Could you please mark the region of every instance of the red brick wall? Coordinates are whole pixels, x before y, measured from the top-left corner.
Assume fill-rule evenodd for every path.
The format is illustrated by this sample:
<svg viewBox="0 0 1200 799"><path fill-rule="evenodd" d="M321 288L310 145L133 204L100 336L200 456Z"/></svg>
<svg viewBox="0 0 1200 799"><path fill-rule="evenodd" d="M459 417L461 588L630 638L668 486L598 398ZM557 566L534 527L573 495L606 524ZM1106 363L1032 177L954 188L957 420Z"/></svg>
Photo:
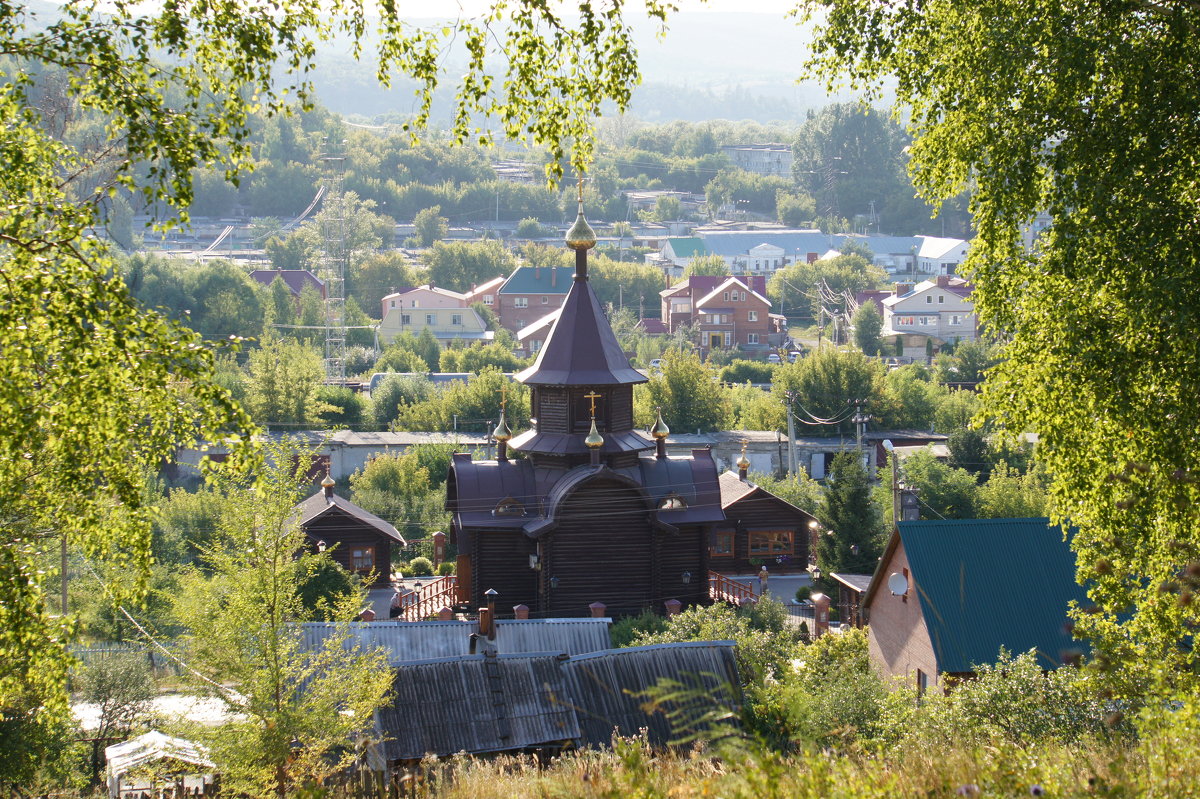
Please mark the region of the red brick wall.
<svg viewBox="0 0 1200 799"><path fill-rule="evenodd" d="M545 295L540 292L528 295L497 295L497 303L493 309L498 315L502 326L511 331L515 332L536 321L562 306L566 298L567 294L553 294ZM516 296L524 296L528 301L528 308L517 308L515 302ZM542 303L542 296L547 297L547 304Z"/></svg>
<svg viewBox="0 0 1200 799"><path fill-rule="evenodd" d="M938 684L937 666L928 630L921 612L919 593L910 574L907 596L893 596L885 584L880 587L872 599L869 618L869 645L871 658L884 675L903 678L906 684L916 687L918 669L929 675L928 682L931 687ZM909 566L902 544L896 549L883 571L884 578L896 572L903 573Z"/></svg>

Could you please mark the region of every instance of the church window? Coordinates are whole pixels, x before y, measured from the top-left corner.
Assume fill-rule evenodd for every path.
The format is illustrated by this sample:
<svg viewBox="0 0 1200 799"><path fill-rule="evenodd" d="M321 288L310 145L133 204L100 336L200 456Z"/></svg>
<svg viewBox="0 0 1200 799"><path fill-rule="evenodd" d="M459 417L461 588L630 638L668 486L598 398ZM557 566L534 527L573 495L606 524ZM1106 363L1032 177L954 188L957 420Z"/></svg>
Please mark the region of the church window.
<svg viewBox="0 0 1200 799"><path fill-rule="evenodd" d="M751 531L749 535L749 552L753 555L765 555L792 554L794 550L793 543L793 531Z"/></svg>
<svg viewBox="0 0 1200 799"><path fill-rule="evenodd" d="M662 499L659 504L659 510L680 510L685 509L687 505L683 498L676 493L672 492Z"/></svg>
<svg viewBox="0 0 1200 799"><path fill-rule="evenodd" d="M524 515L525 511L523 505L512 497L506 497L499 502L493 511L493 515L502 516Z"/></svg>
<svg viewBox="0 0 1200 799"><path fill-rule="evenodd" d="M731 532L715 532L714 539L710 552L711 557L733 557L734 553L734 534Z"/></svg>
<svg viewBox="0 0 1200 799"><path fill-rule="evenodd" d="M374 546L358 546L351 548L351 563L353 571L362 572L367 572L372 571L375 567Z"/></svg>

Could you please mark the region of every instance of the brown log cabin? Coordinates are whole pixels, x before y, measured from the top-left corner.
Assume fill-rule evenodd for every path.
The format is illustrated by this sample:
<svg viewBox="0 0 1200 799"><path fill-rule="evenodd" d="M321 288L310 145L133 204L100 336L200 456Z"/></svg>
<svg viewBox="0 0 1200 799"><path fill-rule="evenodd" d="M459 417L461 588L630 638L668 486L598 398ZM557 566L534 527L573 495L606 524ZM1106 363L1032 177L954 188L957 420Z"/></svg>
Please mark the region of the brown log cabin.
<svg viewBox="0 0 1200 799"><path fill-rule="evenodd" d="M386 587L391 581L391 552L393 544L405 545L404 539L394 526L335 493L335 482L327 475L322 482L322 490L297 505L298 522L313 547L330 551L332 559L350 572L362 575L374 573L376 577L369 587L377 588Z"/></svg>
<svg viewBox="0 0 1200 799"><path fill-rule="evenodd" d="M809 565L810 539L816 520L812 515L794 506L746 479L745 469L737 473L728 471L720 475L721 506L726 520L715 525L710 552L710 562L712 570L728 575L756 574L761 566L766 565L770 573L789 573L804 572Z"/></svg>

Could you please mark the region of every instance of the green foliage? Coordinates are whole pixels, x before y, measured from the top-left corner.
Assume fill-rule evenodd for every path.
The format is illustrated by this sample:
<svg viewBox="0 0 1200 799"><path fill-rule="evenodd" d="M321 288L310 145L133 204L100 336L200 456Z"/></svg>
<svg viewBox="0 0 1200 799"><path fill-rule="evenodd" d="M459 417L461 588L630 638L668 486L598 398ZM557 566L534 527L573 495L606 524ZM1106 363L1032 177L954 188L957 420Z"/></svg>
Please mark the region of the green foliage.
<svg viewBox="0 0 1200 799"><path fill-rule="evenodd" d="M268 425L294 429L314 426L330 408L318 398L325 375L322 357L316 350L305 344L288 339L275 339L265 343L261 348L251 351L249 359L249 380L247 390L247 404L256 421Z"/></svg>
<svg viewBox="0 0 1200 799"><path fill-rule="evenodd" d="M752 472L749 476L753 482L787 502L813 515L819 514L823 506L824 490L819 483L811 478L803 468L799 468L795 474L778 478L768 475Z"/></svg>
<svg viewBox="0 0 1200 799"><path fill-rule="evenodd" d="M960 429L966 429L980 413L979 395L970 390L951 390L938 404L934 413L933 428L935 432L949 435Z"/></svg>
<svg viewBox="0 0 1200 799"><path fill-rule="evenodd" d="M434 568L430 559L425 557L416 557L409 562L407 573L413 576L423 577L432 576L434 573Z"/></svg>
<svg viewBox="0 0 1200 799"><path fill-rule="evenodd" d="M908 456L901 465L905 482L917 488L922 505L921 518L969 519L976 516L977 483L974 475L963 469L953 467L942 462L926 449Z"/></svg>
<svg viewBox="0 0 1200 799"><path fill-rule="evenodd" d="M660 373L652 374L648 383L635 387L635 417L639 424L648 428L656 417L655 408L661 408L663 419L677 431L709 431L725 429L731 416L731 407L712 369L700 361L699 357L690 352L671 351L665 354Z"/></svg>
<svg viewBox="0 0 1200 799"><path fill-rule="evenodd" d="M359 589L337 601L326 594L325 605L314 613L304 603L301 586L321 573L328 555L311 552L293 511L306 492L304 474L311 455L282 446L268 452L254 481L233 472L218 476L218 487L227 500L215 536L202 556L209 572L187 569L174 609L189 633L183 637L183 657L191 668L186 674L194 690L220 700L235 716L218 727L194 726L190 733L209 745L227 789L261 798L286 789L290 771L319 778L339 771L350 756L344 743L368 732L373 711L381 704L392 682L382 654L348 644L348 633L334 634L317 651L306 651L296 623L318 616L349 621L363 604L363 593Z"/></svg>
<svg viewBox="0 0 1200 799"><path fill-rule="evenodd" d="M589 281L603 307L637 309L641 305L649 316L656 316L659 310L658 293L664 286L662 269L642 263L623 263L602 256L589 258Z"/></svg>
<svg viewBox="0 0 1200 799"><path fill-rule="evenodd" d="M932 381L929 370L922 364L909 364L899 368L888 370L886 378L886 394L877 405L873 401L871 410L876 412L884 429L903 430L927 430L932 426L944 395L944 390Z"/></svg>
<svg viewBox="0 0 1200 799"><path fill-rule="evenodd" d="M875 356L881 354L882 346L880 335L884 319L873 301L865 301L853 315L852 322L855 343L864 354L870 356Z"/></svg>
<svg viewBox="0 0 1200 799"><path fill-rule="evenodd" d="M350 263L346 279L347 299L351 298L372 318L382 318L382 298L404 287L414 287L425 282L423 277L401 252L385 252L381 253L364 253L361 257L353 259Z"/></svg>
<svg viewBox="0 0 1200 799"><path fill-rule="evenodd" d="M948 448L950 452L949 465L956 468L961 468L982 479L990 473L991 467L987 442L979 431L972 429L961 429L952 433L947 442Z"/></svg>
<svg viewBox="0 0 1200 799"><path fill-rule="evenodd" d="M723 383L742 383L746 382L768 384L773 380L775 365L760 361L754 361L742 359L735 359L721 369L719 373L719 380Z"/></svg>
<svg viewBox="0 0 1200 799"><path fill-rule="evenodd" d="M449 348L442 350L438 369L443 372L471 372L478 373L490 366L505 372L516 372L528 366L528 361L513 355L512 350L498 343L484 344L480 342L474 342L463 348Z"/></svg>
<svg viewBox="0 0 1200 799"><path fill-rule="evenodd" d="M718 603L711 606L693 606L666 620L666 628L661 631L640 631L633 637L632 646L685 641L735 640L739 670L743 685L758 684L784 672L795 652L796 638L782 623L786 613L782 606L769 599L762 599L759 604L765 606L754 610L735 609L723 603Z"/></svg>
<svg viewBox="0 0 1200 799"><path fill-rule="evenodd" d="M778 684L765 686L758 696L761 704L758 725L782 743L845 748L859 740L873 740L885 732L885 721L882 712L889 688L875 672L868 656L868 638L865 630L853 629L839 634L826 634L799 649L796 667Z"/></svg>
<svg viewBox="0 0 1200 799"><path fill-rule="evenodd" d="M811 192L821 214L849 217L869 214L872 202L880 220L880 228L895 235L910 235L927 231L930 209L914 197L914 191L905 169L905 147L908 141L901 127L878 110L856 103L835 103L826 106L809 118L801 129L794 145L793 169L800 185Z"/></svg>
<svg viewBox="0 0 1200 799"><path fill-rule="evenodd" d="M798 418L805 424L810 434L828 434L836 432L852 432L854 428L847 412L847 401L884 395L886 370L879 361L867 358L857 351L843 352L833 348L823 348L793 363L783 364L776 370L772 393L781 404L790 404ZM838 420L833 423L806 424L822 420Z"/></svg>
<svg viewBox="0 0 1200 799"><path fill-rule="evenodd" d="M747 383L731 386L727 392L733 411L733 428L747 430L786 430L786 419L784 407L770 391L765 391Z"/></svg>
<svg viewBox="0 0 1200 799"><path fill-rule="evenodd" d="M455 574L456 570L456 566L454 562L447 560L439 564L436 571L439 576L446 576Z"/></svg>
<svg viewBox="0 0 1200 799"><path fill-rule="evenodd" d="M982 340L960 342L953 350L952 354L944 356L940 354L935 360L936 378L941 383L954 383L958 382L975 383L983 381L987 370L997 363L997 355L995 347Z"/></svg>
<svg viewBox="0 0 1200 799"><path fill-rule="evenodd" d="M106 765L104 749L108 741L128 739L139 719L147 714L156 693L156 687L147 654L127 653L99 659L79 672L77 686L82 700L96 705L99 712L98 726L91 732L90 773L92 784L98 784L102 779L102 773Z"/></svg>
<svg viewBox="0 0 1200 799"><path fill-rule="evenodd" d="M340 428L352 430L364 430L371 426L369 422L371 416L369 403L363 394L345 386L335 386L321 385L316 394L316 401L328 408L320 414L320 425L325 428Z"/></svg>
<svg viewBox="0 0 1200 799"><path fill-rule="evenodd" d="M660 634L665 632L668 627L667 620L661 615L649 609L637 616L627 616L613 623L610 629L610 635L613 647L621 648L636 645L635 641L639 636Z"/></svg>
<svg viewBox="0 0 1200 799"><path fill-rule="evenodd" d="M880 508L873 502L866 472L856 452L841 452L834 458L830 471L830 476L818 517L824 525L818 540L817 551L817 562L826 575L835 572L862 574L872 574L883 549L884 530Z"/></svg>
<svg viewBox="0 0 1200 799"><path fill-rule="evenodd" d="M422 539L446 523L446 514L442 507L444 499L440 486L444 482L448 464L445 448L422 454L420 446L400 455L385 454L374 459L363 468L350 476L354 502L370 512L394 524L406 539ZM428 572L432 575L432 563Z"/></svg>
<svg viewBox="0 0 1200 799"><path fill-rule="evenodd" d="M789 228L804 228L810 225L816 214L816 206L814 198L806 193L800 192L779 190L776 194L776 216L779 222Z"/></svg>
<svg viewBox="0 0 1200 799"><path fill-rule="evenodd" d="M728 205L739 212L752 212L764 214L773 219L776 212L776 199L779 192L795 190L792 181L781 177L761 175L737 168L726 168L720 170L704 188L710 215L715 215Z"/></svg>
<svg viewBox="0 0 1200 799"><path fill-rule="evenodd" d="M802 260L794 262L776 271L767 282L768 296L773 302L782 303L791 308L808 310L810 318L817 319L822 305L823 285L838 301L824 303L826 318L830 312L843 313L847 311L845 296L853 296L858 292L874 288L886 279L884 271L869 259L857 254L844 254L808 263Z"/></svg>
<svg viewBox="0 0 1200 799"><path fill-rule="evenodd" d="M432 384L424 374L410 375L397 374L388 377L372 393L372 410L375 430L387 430L399 416L404 408L426 401L433 396L434 389Z"/></svg>
<svg viewBox="0 0 1200 799"><path fill-rule="evenodd" d="M685 280L693 276L726 276L730 274L729 266L720 255L703 255L692 258L685 267L681 278Z"/></svg>
<svg viewBox="0 0 1200 799"><path fill-rule="evenodd" d="M977 489L977 515L981 518L1024 518L1048 516L1047 490L1048 477L1041 468L1036 468L1024 474L1009 468L1006 462L1000 460L992 470L986 482Z"/></svg>
<svg viewBox="0 0 1200 799"><path fill-rule="evenodd" d="M436 287L462 292L498 276L511 274L517 265L511 254L497 241L471 242L438 242L422 254L428 269L428 280Z"/></svg>
<svg viewBox="0 0 1200 799"><path fill-rule="evenodd" d="M424 400L401 408L395 423L397 429L404 430L450 432L456 429L485 431L493 428L499 415L501 398L501 386L507 385L507 418L510 426L516 431L529 423L529 389L519 384L513 383L500 370L486 365L478 374L472 375L468 382L452 381L436 389L434 394Z"/></svg>
<svg viewBox="0 0 1200 799"><path fill-rule="evenodd" d="M156 561L171 564L186 564L194 562L201 551L209 545L217 524L224 498L210 489L203 489L193 492L180 488L176 488L156 503L153 533L153 551Z"/></svg>
<svg viewBox="0 0 1200 799"><path fill-rule="evenodd" d="M967 269L976 287L974 301L981 323L1004 336L1003 361L990 371L984 392L993 413L1014 432L1035 429L1041 437L1039 456L1051 475L1054 512L1078 527L1079 577L1101 611L1076 620L1114 667L1115 691L1140 691L1151 682L1170 695L1196 686L1197 649L1179 645L1199 619L1200 607L1188 600L1170 601L1160 592L1200 557L1200 492L1193 447L1200 416L1194 388L1200 380L1200 363L1190 345L1200 288L1194 278L1198 254L1191 228L1200 176L1191 143L1200 131L1191 107L1196 85L1194 42L1178 37L1200 19L1197 8L1173 6L1126 14L1097 13L1094 3L1005 2L972 8L929 6L918 9L842 3L820 28L814 52L818 70L828 78L847 69L863 83L894 75L897 97L916 132L910 167L923 194L937 201L973 186L972 212L978 228ZM1030 252L1022 244L1023 225L1044 210L1054 221ZM1125 253L1147 253L1134 264Z"/></svg>
<svg viewBox="0 0 1200 799"><path fill-rule="evenodd" d="M415 241L418 247L427 248L446 237L449 231L448 220L440 215L441 207L437 205L422 210L415 215L413 222L415 233Z"/></svg>

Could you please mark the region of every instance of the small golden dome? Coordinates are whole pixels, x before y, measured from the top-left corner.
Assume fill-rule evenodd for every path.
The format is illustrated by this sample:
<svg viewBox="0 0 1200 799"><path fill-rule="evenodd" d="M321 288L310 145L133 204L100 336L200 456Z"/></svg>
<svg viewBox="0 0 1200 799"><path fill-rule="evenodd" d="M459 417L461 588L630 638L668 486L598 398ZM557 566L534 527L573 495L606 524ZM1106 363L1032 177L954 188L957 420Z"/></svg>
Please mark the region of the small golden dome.
<svg viewBox="0 0 1200 799"><path fill-rule="evenodd" d="M604 446L604 438L598 431L594 418L591 423L590 431L584 440L585 445L590 449L596 449Z"/></svg>
<svg viewBox="0 0 1200 799"><path fill-rule="evenodd" d="M577 250L585 250L590 249L596 245L597 238L595 233L584 217L581 201L577 218L574 224L566 234L565 241L568 247Z"/></svg>
<svg viewBox="0 0 1200 799"><path fill-rule="evenodd" d="M649 432L652 437L656 439L666 439L670 434L670 430L663 420L660 409L658 413L656 421Z"/></svg>
<svg viewBox="0 0 1200 799"><path fill-rule="evenodd" d="M743 452L736 463L736 464L740 470L748 470L750 463L745 453Z"/></svg>
<svg viewBox="0 0 1200 799"><path fill-rule="evenodd" d="M331 476L328 472L321 482L321 487L328 489L334 487L336 484Z"/></svg>
<svg viewBox="0 0 1200 799"><path fill-rule="evenodd" d="M500 416L499 421L493 432L493 438L499 442L508 442L513 436L511 429L506 422L503 410Z"/></svg>

